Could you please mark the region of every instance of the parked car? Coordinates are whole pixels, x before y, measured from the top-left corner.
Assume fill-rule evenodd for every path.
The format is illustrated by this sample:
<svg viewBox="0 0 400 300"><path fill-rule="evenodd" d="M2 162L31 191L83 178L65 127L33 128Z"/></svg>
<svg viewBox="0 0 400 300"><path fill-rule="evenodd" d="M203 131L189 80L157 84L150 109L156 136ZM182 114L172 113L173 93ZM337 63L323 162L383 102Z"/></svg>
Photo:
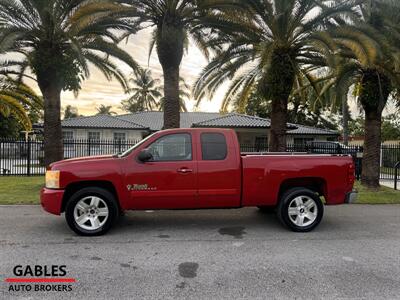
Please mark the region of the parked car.
<svg viewBox="0 0 400 300"><path fill-rule="evenodd" d="M236 133L232 130L222 129L174 129L156 132L122 154L70 159L53 163L46 173L46 186L41 192L41 203L46 211L58 215L64 212L68 226L78 234L91 236L103 234L110 228L121 213L126 210L237 208L253 206L264 210L275 208L280 221L294 231L303 232L310 231L319 224L323 216L324 206L320 197L324 196L327 205L332 205L353 202L356 194L352 191L354 180L354 166L351 157L346 155L275 154L241 154Z"/></svg>
<svg viewBox="0 0 400 300"><path fill-rule="evenodd" d="M348 154L354 157L356 156L357 152L362 151L357 147L350 147L343 144L339 142L329 141L310 141L312 142L307 142L306 146L306 150L311 153L322 154Z"/></svg>

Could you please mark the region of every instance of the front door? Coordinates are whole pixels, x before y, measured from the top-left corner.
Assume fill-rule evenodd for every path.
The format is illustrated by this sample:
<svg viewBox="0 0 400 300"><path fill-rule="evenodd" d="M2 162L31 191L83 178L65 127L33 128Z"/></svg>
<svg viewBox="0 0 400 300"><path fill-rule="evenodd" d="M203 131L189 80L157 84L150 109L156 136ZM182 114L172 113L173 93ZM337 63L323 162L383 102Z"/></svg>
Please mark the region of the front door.
<svg viewBox="0 0 400 300"><path fill-rule="evenodd" d="M144 163L134 160L131 174L127 174L127 184L130 191L131 205L133 209L159 209L192 208L196 207L197 179L197 164L195 161L194 148L192 144L192 135L189 133L176 133L163 135L146 148L154 155L152 160Z"/></svg>

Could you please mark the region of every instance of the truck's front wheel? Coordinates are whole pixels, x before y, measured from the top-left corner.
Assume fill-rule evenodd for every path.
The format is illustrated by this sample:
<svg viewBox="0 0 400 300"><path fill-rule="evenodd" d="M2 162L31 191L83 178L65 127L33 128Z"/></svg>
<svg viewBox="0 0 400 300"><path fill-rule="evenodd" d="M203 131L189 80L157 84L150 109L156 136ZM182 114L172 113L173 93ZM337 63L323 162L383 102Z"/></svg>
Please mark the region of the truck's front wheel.
<svg viewBox="0 0 400 300"><path fill-rule="evenodd" d="M80 235L89 236L101 235L107 232L111 227L117 218L119 212L115 197L108 191L104 189L95 187L88 187L80 190L73 194L68 201L66 206L65 213L66 220L70 228L78 234Z"/></svg>
<svg viewBox="0 0 400 300"><path fill-rule="evenodd" d="M317 194L311 190L304 188L294 188L285 192L282 196L279 203L277 213L280 220L293 231L300 232L305 232L310 231L316 227L320 222L322 220L324 208L321 200Z"/></svg>

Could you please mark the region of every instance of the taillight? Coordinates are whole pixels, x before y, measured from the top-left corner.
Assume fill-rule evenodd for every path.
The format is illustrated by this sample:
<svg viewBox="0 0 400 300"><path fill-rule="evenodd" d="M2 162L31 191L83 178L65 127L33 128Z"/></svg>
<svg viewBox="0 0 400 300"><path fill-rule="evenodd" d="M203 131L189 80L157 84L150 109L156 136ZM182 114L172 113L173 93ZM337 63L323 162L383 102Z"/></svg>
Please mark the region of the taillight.
<svg viewBox="0 0 400 300"><path fill-rule="evenodd" d="M355 168L353 163L352 162L349 166L348 171L348 183L352 185L353 183L354 185L355 177Z"/></svg>

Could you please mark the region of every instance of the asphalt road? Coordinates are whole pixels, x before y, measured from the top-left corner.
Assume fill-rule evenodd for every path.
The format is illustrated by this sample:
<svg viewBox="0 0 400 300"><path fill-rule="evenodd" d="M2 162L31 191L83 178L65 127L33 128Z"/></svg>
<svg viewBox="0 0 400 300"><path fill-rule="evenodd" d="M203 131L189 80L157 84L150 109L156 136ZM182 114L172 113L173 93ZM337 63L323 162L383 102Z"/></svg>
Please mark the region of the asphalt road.
<svg viewBox="0 0 400 300"><path fill-rule="evenodd" d="M91 238L78 237L67 228L63 217L49 215L36 206L0 206L0 298L53 299L169 299L173 298L198 299L237 299L296 298L301 299L340 298L395 299L400 297L400 206L390 205L345 205L336 207L328 207L323 221L314 232L303 234L290 232L281 226L273 215L265 215L252 208L233 210L136 212L129 212L107 236ZM3 278L12 277L14 265L53 265L58 264L67 265L68 277L77 278L70 292L9 292L10 283L5 283Z"/></svg>

